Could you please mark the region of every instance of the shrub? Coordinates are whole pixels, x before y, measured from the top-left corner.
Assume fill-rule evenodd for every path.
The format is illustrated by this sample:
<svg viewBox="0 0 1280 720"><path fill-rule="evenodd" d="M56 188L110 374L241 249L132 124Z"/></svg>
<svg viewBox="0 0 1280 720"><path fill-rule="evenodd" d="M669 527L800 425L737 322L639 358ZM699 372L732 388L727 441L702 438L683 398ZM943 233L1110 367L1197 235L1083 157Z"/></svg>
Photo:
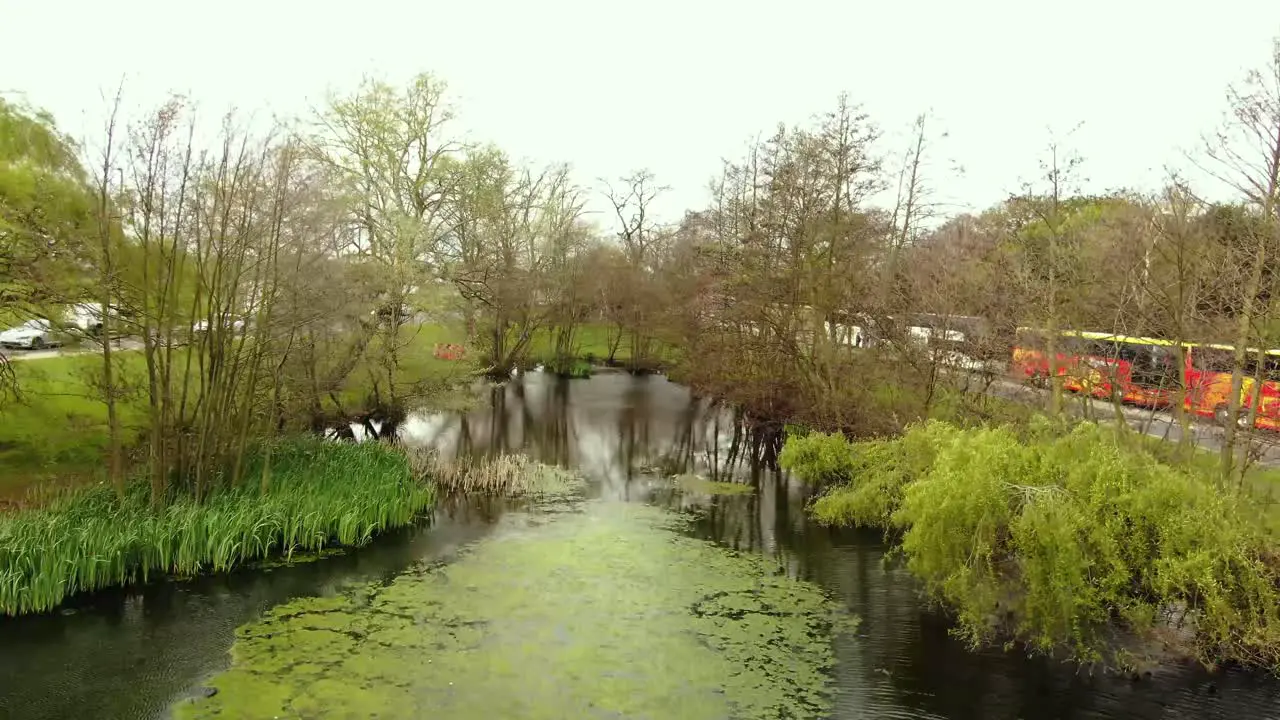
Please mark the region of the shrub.
<svg viewBox="0 0 1280 720"><path fill-rule="evenodd" d="M942 435L956 432L955 428L938 421L911 427L902 438L895 440L874 440L851 443L842 435L817 433L789 439L779 457L779 465L807 482L825 486L854 478L856 482L844 482L818 498L812 508L813 515L823 524L889 527L891 516L901 502L902 491L906 484L928 468L932 461L935 446Z"/></svg>
<svg viewBox="0 0 1280 720"><path fill-rule="evenodd" d="M857 465L857 454L853 445L842 434L814 432L802 435L788 432L788 437L778 459L781 467L796 474L803 482L821 486L848 479Z"/></svg>
<svg viewBox="0 0 1280 720"><path fill-rule="evenodd" d="M1117 629L1149 638L1185 621L1194 632L1184 651L1204 662L1239 661L1280 669L1280 563L1275 536L1239 495L1222 493L1213 476L1194 465L1173 467L1137 444L1118 440L1115 430L1084 422L1069 430L1044 420L1016 429L1009 427L960 429L937 421L911 427L901 439L849 444L798 439L784 453L798 474L819 472L829 478L841 462L848 480L814 502L813 512L823 523L879 525L902 533L898 546L910 571L922 580L929 594L957 613L957 633L976 644L1012 636L1039 652L1062 650L1081 662L1126 662L1115 641Z"/></svg>
<svg viewBox="0 0 1280 720"><path fill-rule="evenodd" d="M560 377L572 379L586 379L592 376L593 367L589 361L579 358L564 358L546 364L546 369Z"/></svg>

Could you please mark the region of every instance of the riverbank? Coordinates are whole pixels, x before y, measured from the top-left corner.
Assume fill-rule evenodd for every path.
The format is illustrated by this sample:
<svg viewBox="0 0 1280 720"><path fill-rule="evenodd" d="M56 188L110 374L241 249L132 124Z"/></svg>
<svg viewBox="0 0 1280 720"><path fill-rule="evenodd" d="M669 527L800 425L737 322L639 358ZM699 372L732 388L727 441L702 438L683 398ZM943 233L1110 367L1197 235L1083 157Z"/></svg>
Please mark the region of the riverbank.
<svg viewBox="0 0 1280 720"><path fill-rule="evenodd" d="M101 357L92 353L72 353L15 363L13 367L21 397L0 399L0 507L22 500L29 490L87 485L100 480L107 446L107 414L100 390ZM439 345L463 345L466 341L464 328L426 322L402 327L402 347L398 349L395 394L399 402L415 409L443 401L446 410L452 407L451 389L469 382L480 368L476 352L471 347L454 359L436 356ZM117 379L123 387L117 406L127 448L139 445L148 425L144 356L138 350L117 351ZM323 392L318 410L323 418L351 417L367 410L375 389L369 379L381 376L368 357L362 357L333 392ZM613 342L608 327L585 324L577 334L575 365L603 363ZM530 365L549 362L553 347L549 331L537 332L529 348ZM627 343L620 344L614 362L625 365L630 357ZM381 339L375 336L369 351L376 352Z"/></svg>
<svg viewBox="0 0 1280 720"><path fill-rule="evenodd" d="M266 461L261 454L249 459L241 487L217 489L199 502L187 496L176 497L161 508L152 508L145 483L132 484L123 500L103 485L73 490L45 506L0 516L0 615L46 612L77 593L144 582L162 576L191 576L206 572L225 572L253 560L340 545L357 547L387 529L406 525L433 504L433 489L413 474L405 453L379 443L335 443L306 438L280 443L270 455L269 490L259 487Z"/></svg>
<svg viewBox="0 0 1280 720"><path fill-rule="evenodd" d="M1241 663L1280 672L1280 542L1275 509L1257 504L1247 485L1227 487L1197 462L1175 463L1154 453L1147 439L1087 422L1069 427L1041 418L1026 426L963 428L938 421L915 425L899 438L852 443L840 436L816 434L788 439L780 463L807 481L828 488L811 506L812 514L826 524L880 527L929 595L954 613L957 633L976 647L1014 639L1034 653L1064 654L1079 663L1123 668L1141 664L1148 649L1195 658L1204 664Z"/></svg>
<svg viewBox="0 0 1280 720"><path fill-rule="evenodd" d="M994 647L975 652L953 637L949 618L921 600L918 583L901 563L885 561L888 550L879 531L820 527L805 511L812 490L790 475L742 470L739 477L754 493L690 497L670 477L687 473L723 479L733 435L732 414L664 378L605 373L586 381L559 382L543 373L528 373L485 396L468 412L412 414L401 435L406 445L437 449L444 458L493 456L515 452L565 467L588 478L588 496L689 511L687 532L737 554L758 557L791 577L814 583L849 614L863 618L855 633L837 635L830 676L834 718L1039 718L1049 706L1060 720L1166 720L1170 717L1268 718L1280 702L1280 679L1234 667L1210 673L1192 664L1165 664L1137 682L1100 673L1090 676L1069 664ZM428 568L446 569L487 537L500 544L549 541L550 517L525 513L526 504L471 497L451 501L441 494L429 516L400 530L383 533L365 547L327 555L319 562L254 564L233 573L209 573L183 582L162 581L85 595L54 612L0 620L0 717L49 720L88 716L98 720L163 720L190 697L204 697L212 679L229 668L238 627L261 623L273 608L305 598L329 598L407 574L411 583ZM658 595L649 584L610 585L619 576L639 577L620 557L601 564L580 556L569 571L583 582L552 589L576 592L565 609L585 607L592 623L602 611L621 624L664 613L656 602L642 607L635 603ZM618 680L616 666L574 664L573 686L609 687ZM452 592L467 603L459 612L488 609L470 598L496 599L498 588L428 585L427 592ZM590 637L557 633L566 652L596 653ZM533 664L515 682L559 683L544 664ZM473 675L459 675L443 683L452 691L471 693ZM768 631L771 614L747 613L744 626ZM307 667L286 670L282 687L291 693ZM293 627L321 628L325 615L310 613ZM630 617L608 604L617 596L638 614ZM434 657L430 651L410 650L409 664ZM517 605L520 612L556 612L555 607ZM670 572L657 563L653 583L663 583ZM388 652L367 638L360 652ZM319 641L330 630L299 630ZM352 688L350 702L376 688ZM626 549L606 532L610 551ZM580 628L566 611L564 629ZM554 717L576 717L574 706ZM558 578L534 579L544 586Z"/></svg>

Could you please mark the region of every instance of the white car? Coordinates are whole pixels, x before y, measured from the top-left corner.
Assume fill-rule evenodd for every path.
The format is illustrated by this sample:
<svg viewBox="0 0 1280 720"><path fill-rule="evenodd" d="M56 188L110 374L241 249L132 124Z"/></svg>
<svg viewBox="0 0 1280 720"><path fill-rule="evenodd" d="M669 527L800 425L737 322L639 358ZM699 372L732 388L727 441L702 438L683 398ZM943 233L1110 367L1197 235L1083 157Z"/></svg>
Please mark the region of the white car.
<svg viewBox="0 0 1280 720"><path fill-rule="evenodd" d="M62 345L65 340L65 333L57 329L46 319L32 319L23 324L0 333L0 347L28 349L35 350Z"/></svg>
<svg viewBox="0 0 1280 720"><path fill-rule="evenodd" d="M100 306L89 303L79 303L69 307L65 313L68 326L73 327L91 336L96 336L101 333L103 326L101 310ZM110 316L117 317L113 309Z"/></svg>
<svg viewBox="0 0 1280 720"><path fill-rule="evenodd" d="M235 319L230 323L229 328L233 334L238 334L245 329L246 325L245 321L240 319ZM192 333L202 333L208 330L209 325L207 320L200 320L193 324L192 329Z"/></svg>

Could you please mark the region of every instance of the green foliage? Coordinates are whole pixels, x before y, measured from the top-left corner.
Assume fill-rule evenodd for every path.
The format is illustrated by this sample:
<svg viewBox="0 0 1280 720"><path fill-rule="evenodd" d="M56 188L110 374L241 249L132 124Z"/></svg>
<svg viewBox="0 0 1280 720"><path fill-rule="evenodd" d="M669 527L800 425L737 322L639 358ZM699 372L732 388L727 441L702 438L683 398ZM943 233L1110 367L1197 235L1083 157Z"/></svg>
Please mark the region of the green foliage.
<svg viewBox="0 0 1280 720"><path fill-rule="evenodd" d="M788 422L784 424L784 437L788 438L795 437L802 437L812 432L812 429L803 424Z"/></svg>
<svg viewBox="0 0 1280 720"><path fill-rule="evenodd" d="M902 532L898 549L932 596L956 612L959 634L977 645L1010 636L1041 652L1064 651L1081 662L1124 662L1116 641L1118 631L1148 641L1184 622L1194 631L1182 650L1208 664L1236 660L1280 669L1280 562L1275 535L1241 497L1220 492L1212 474L1194 465L1173 466L1107 428L1084 422L1070 430L1044 419L1024 428L1003 427L962 429L936 421L914 426L901 439L850 444L847 449L828 449L825 458L848 457L846 482L816 501L812 511L822 522L877 525ZM797 473L834 471L818 462L796 463L817 455L801 451L808 438L789 441L783 454Z"/></svg>
<svg viewBox="0 0 1280 720"><path fill-rule="evenodd" d="M102 360L96 353L14 362L12 366L21 402L0 400L0 497L21 497L27 490L54 482L82 484L100 474L107 445L107 416L101 388ZM460 328L436 323L401 327L395 393L402 400L435 407L440 400L453 400L442 389L470 376L478 369L473 352L458 360L436 358L433 351L438 343L464 343L466 333ZM145 359L140 351L117 351L114 355L119 410L127 447L144 435L148 425ZM323 412L361 412L373 397L379 369L366 354L361 356L333 392L321 398ZM372 339L375 353L381 350L382 336ZM192 399L199 391L197 383L191 383ZM309 419L289 417L301 426ZM376 388L386 396L385 383Z"/></svg>
<svg viewBox="0 0 1280 720"><path fill-rule="evenodd" d="M947 387L938 387L928 412L928 419L943 421L964 426L974 426L982 424L1025 424L1038 414L1038 408L1031 404L1003 398L989 393L962 391Z"/></svg>
<svg viewBox="0 0 1280 720"><path fill-rule="evenodd" d="M811 512L821 523L836 525L888 526L891 514L898 508L905 485L931 466L936 445L941 436L959 432L952 426L937 421L911 427L899 440L875 440L852 443L841 435L816 433L788 440L779 458L780 465L809 483L828 484L855 479L835 487L815 501Z"/></svg>
<svg viewBox="0 0 1280 720"><path fill-rule="evenodd" d="M825 485L848 478L858 462L853 446L842 434L815 432L799 436L789 436L779 457L781 467L794 473L808 484Z"/></svg>
<svg viewBox="0 0 1280 720"><path fill-rule="evenodd" d="M591 377L592 373L592 365L584 359L578 358L567 359L553 362L547 366L547 370L561 377L573 379L586 379Z"/></svg>
<svg viewBox="0 0 1280 720"><path fill-rule="evenodd" d="M59 289L75 274L84 251L82 246L95 227L95 198L77 159L75 144L58 130L49 115L0 98L0 307L17 306L34 309L51 301L53 292Z"/></svg>
<svg viewBox="0 0 1280 720"><path fill-rule="evenodd" d="M105 485L77 491L48 506L0 518L0 613L11 615L47 611L75 593L140 582L164 574L186 576L208 571L224 572L251 560L277 554L288 556L299 550L319 550L331 545L361 545L381 531L409 523L432 503L432 489L414 479L404 454L380 444L340 444L308 439L279 444L271 453L270 490L264 495L258 489L266 458L260 454L250 459L245 485L218 491L200 502L182 495L158 510L152 507L146 483L135 483L122 501Z"/></svg>

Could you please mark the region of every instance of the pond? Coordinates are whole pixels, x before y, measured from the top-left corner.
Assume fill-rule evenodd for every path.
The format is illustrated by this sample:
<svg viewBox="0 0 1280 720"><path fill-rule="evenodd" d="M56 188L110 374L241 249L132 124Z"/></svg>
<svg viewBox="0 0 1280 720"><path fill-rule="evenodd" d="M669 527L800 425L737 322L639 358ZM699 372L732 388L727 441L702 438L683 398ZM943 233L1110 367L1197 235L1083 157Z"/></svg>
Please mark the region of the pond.
<svg viewBox="0 0 1280 720"><path fill-rule="evenodd" d="M740 463L725 467L735 448L732 417L663 378L608 374L570 382L533 372L492 391L484 407L465 414L411 415L399 428L405 442L434 446L444 454L518 452L575 469L588 479L587 499L569 508L514 508L498 501L444 504L422 525L385 536L367 547L309 562L95 595L43 616L0 620L0 718L151 718L224 709L223 717L272 716L270 702L284 698L300 717L414 715L429 707L433 717L550 717L1245 718L1280 718L1280 682L1262 674L1171 665L1139 679L1083 676L1070 666L1000 650L973 652L949 636L946 617L925 607L906 572L884 562L884 545L874 532L835 531L811 525L804 516L805 490L787 478ZM714 483L685 481L687 471L748 482L755 492L729 493ZM281 655L279 638L308 649L306 661ZM186 701L209 685L221 692L201 705ZM228 671L231 648L242 625L236 667Z"/></svg>

